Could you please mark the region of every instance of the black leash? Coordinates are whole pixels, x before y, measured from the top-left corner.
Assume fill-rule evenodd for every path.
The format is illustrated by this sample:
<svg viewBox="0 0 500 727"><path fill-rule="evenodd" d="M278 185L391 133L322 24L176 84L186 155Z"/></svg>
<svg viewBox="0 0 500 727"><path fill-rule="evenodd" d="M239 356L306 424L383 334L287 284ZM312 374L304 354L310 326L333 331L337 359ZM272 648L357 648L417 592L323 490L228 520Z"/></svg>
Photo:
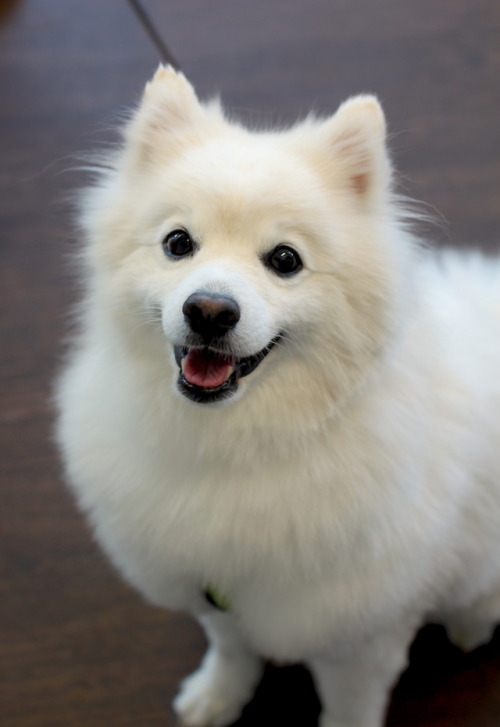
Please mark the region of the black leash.
<svg viewBox="0 0 500 727"><path fill-rule="evenodd" d="M154 26L149 16L144 9L140 0L128 0L140 23L155 46L164 62L170 65L177 70L179 70L180 66L165 44L162 38Z"/></svg>

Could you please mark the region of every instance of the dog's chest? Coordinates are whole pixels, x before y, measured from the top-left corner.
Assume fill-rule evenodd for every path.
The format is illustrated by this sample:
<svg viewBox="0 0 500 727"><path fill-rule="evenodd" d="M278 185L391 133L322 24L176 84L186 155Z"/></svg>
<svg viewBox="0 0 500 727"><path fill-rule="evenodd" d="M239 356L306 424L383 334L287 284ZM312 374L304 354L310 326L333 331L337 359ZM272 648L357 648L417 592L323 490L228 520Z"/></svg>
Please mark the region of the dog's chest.
<svg viewBox="0 0 500 727"><path fill-rule="evenodd" d="M321 613L328 613L328 622L335 621L345 632L361 615L353 612L352 603L374 604L372 592L382 593L383 585L380 579L373 583L376 573L369 574L369 542L359 540L355 549L347 542L345 513L330 480L324 483L307 481L307 472L296 467L293 471L266 473L261 471L241 472L237 478L209 467L201 469L194 480L161 478L144 478L140 488L128 486L114 492L112 498L100 498L93 512L101 541L116 563L134 585L153 601L167 608L194 610L209 607L203 595L207 589L216 592L252 633L251 639L264 651L265 642L274 644L269 655L284 658L296 658L286 650L295 643L305 621L309 635L322 623ZM196 475L190 467L190 478Z"/></svg>
<svg viewBox="0 0 500 727"><path fill-rule="evenodd" d="M292 519L285 523L282 510L273 529L268 533L262 520L253 513L251 517L235 516L234 512L210 522L215 515L197 508L188 508L177 519L169 516L157 506L147 527L129 514L127 527L106 533L107 546L114 552L114 559L136 587L152 601L166 608L199 612L222 605L237 619L250 641L259 652L271 658L290 660L301 659L304 653L321 645L326 638L357 631L370 609L380 611L380 603L375 603L374 592L379 597L385 589L381 580L375 581L375 572L367 577L359 558L346 558L346 553L335 555L335 540L326 543L326 533L303 527L299 537ZM206 598L207 590L215 603L209 604ZM352 604L363 604L362 612Z"/></svg>

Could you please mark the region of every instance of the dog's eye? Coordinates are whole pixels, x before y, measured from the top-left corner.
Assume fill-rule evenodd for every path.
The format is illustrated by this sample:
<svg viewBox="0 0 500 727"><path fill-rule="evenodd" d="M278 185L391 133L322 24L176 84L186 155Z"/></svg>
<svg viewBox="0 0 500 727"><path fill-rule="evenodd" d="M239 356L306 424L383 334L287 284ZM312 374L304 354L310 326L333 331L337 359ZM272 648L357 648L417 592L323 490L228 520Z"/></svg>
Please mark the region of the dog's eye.
<svg viewBox="0 0 500 727"><path fill-rule="evenodd" d="M184 230L178 229L169 233L162 242L163 249L167 256L176 259L193 253L195 249L195 245L188 233Z"/></svg>
<svg viewBox="0 0 500 727"><path fill-rule="evenodd" d="M279 275L284 276L289 276L298 273L302 268L302 262L300 256L293 248L285 245L279 245L268 254L265 259L266 265Z"/></svg>

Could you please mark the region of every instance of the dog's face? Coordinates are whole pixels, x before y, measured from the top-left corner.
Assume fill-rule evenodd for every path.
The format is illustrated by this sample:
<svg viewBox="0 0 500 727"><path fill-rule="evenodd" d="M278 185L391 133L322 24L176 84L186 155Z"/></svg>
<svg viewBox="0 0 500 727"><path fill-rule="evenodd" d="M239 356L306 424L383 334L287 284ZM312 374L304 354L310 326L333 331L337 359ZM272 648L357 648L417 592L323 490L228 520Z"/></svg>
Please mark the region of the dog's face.
<svg viewBox="0 0 500 727"><path fill-rule="evenodd" d="M336 115L325 121L309 120L285 132L251 132L226 120L217 105L202 106L184 76L162 67L146 90L142 105L127 131L126 148L114 172L88 206L93 210L96 255L113 276L110 287L123 327L137 332L134 315L161 320L161 332L152 324L149 331L162 341L160 347L172 366L174 386L182 396L201 405L231 403L253 382L265 382L274 389L287 386L286 397L307 386L317 389L317 397L343 397L384 344L393 323L394 266L393 221L389 223L389 166L385 152L383 114L373 97L360 97L344 104Z"/></svg>
<svg viewBox="0 0 500 727"><path fill-rule="evenodd" d="M321 247L314 243L326 233L326 222L318 196L315 179L285 154L279 154L272 139L247 137L236 132L233 140L226 134L188 150L168 167L161 187L168 202L168 214L158 230L155 245L161 256L161 311L163 330L172 347L178 368L177 387L183 395L198 403L228 402L236 393L241 394L250 379L260 376L282 346L294 344L303 325L313 327L320 282L313 273L321 268ZM308 329L301 332L307 342Z"/></svg>

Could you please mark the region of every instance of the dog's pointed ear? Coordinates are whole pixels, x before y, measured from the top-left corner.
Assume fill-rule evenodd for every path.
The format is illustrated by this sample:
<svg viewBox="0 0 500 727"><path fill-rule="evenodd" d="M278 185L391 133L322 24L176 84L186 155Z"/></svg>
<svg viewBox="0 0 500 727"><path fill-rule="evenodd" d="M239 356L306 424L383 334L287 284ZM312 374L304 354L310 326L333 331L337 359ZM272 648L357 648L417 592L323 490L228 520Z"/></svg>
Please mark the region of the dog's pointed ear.
<svg viewBox="0 0 500 727"><path fill-rule="evenodd" d="M160 65L151 81L147 83L140 105L126 131L126 142L136 161L146 161L161 158L173 153L190 133L195 125L203 119L204 108L198 99L192 86L183 74L170 66Z"/></svg>
<svg viewBox="0 0 500 727"><path fill-rule="evenodd" d="M385 143L386 133L385 117L380 104L375 96L368 95L360 95L347 100L330 119L323 122L321 129L323 154L326 146L329 152L325 156L325 162L334 173L336 182L352 192L360 200L368 200L376 193L387 191L391 175L391 168Z"/></svg>

